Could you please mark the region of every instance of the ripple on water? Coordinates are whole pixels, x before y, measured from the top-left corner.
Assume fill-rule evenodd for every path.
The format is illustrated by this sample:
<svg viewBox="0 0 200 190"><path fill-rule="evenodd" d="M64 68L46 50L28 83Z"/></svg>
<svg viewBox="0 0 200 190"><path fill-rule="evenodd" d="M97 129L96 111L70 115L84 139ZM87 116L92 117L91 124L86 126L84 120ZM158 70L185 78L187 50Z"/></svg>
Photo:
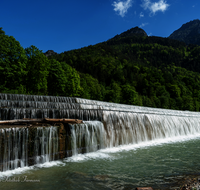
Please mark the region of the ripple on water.
<svg viewBox="0 0 200 190"><path fill-rule="evenodd" d="M31 178L35 178L41 181L39 185L35 184L22 184L14 183L16 184L7 183L1 184L1 190L14 188L17 190L24 188L25 189L44 189L53 190L57 188L62 189L113 189L134 188L138 186L150 186L157 187L170 185L177 176L200 171L200 162L199 164L200 157L199 153L200 147L200 138L194 137L195 139L185 138L185 141L178 139L167 141L155 142L148 142L145 147L145 143L134 145L130 145L100 150L96 152L79 155L59 161L52 162L30 167L16 169L12 171L2 172L0 174L1 177L10 176L21 176L26 175Z"/></svg>

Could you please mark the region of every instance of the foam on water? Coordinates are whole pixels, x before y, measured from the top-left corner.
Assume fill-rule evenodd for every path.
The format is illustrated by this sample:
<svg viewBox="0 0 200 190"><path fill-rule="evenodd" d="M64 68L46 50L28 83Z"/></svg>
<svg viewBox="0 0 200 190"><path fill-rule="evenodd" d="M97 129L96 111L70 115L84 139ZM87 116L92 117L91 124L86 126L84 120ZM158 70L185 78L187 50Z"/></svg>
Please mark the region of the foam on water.
<svg viewBox="0 0 200 190"><path fill-rule="evenodd" d="M181 142L189 141L191 140L198 139L200 138L200 134L195 134L197 135L191 135L174 137L162 139L155 140L143 142L136 144L121 145L117 147L116 147L101 149L96 152L94 152L83 154L74 155L74 156L67 158L63 161L68 162L81 162L89 160L98 159L106 159L113 160L117 158L112 154L115 153L125 151L129 151L138 149L143 148L147 148L153 146L159 146L163 144L167 144Z"/></svg>
<svg viewBox="0 0 200 190"><path fill-rule="evenodd" d="M36 170L42 168L50 168L56 166L64 166L66 162L84 162L90 160L97 160L101 159L108 160L113 160L117 159L117 157L114 153L126 151L137 150L137 149L146 148L153 146L158 146L166 144L182 142L188 141L196 139L200 139L200 134L195 134L197 135L191 135L175 137L163 139L149 141L136 144L123 145L116 147L101 149L95 152L88 153L82 154L78 154L71 157L66 158L62 161L60 160L56 161L46 162L42 164L37 164L33 166L25 167L21 168L17 168L13 170L9 170L4 172L0 172L0 180L6 177L15 176L13 175L21 174L34 170Z"/></svg>
<svg viewBox="0 0 200 190"><path fill-rule="evenodd" d="M61 161L53 161L49 162L46 162L42 164L38 164L33 166L35 168L47 168L55 166L64 165L62 166L66 165Z"/></svg>
<svg viewBox="0 0 200 190"><path fill-rule="evenodd" d="M105 153L114 153L118 152L127 151L133 150L141 148L146 148L152 146L158 146L163 144L167 144L180 142L189 141L191 140L200 138L200 134L195 134L197 135L193 135L181 136L168 138L155 140L143 142L141 142L137 144L121 145L117 147L116 147L101 149L100 152Z"/></svg>
<svg viewBox="0 0 200 190"><path fill-rule="evenodd" d="M20 167L13 170L9 170L2 172L0 172L0 179L5 178L3 177L8 177L12 176L16 174L20 174L25 172L31 169L32 169L32 165L31 167L26 167L20 168Z"/></svg>
<svg viewBox="0 0 200 190"><path fill-rule="evenodd" d="M14 175L26 173L26 172L40 168L48 168L56 166L64 166L65 164L64 162L60 161L54 161L50 162L46 162L42 164L37 164L32 166L20 168L20 167L13 170L9 170L2 172L0 172L0 179L7 177L10 177Z"/></svg>
<svg viewBox="0 0 200 190"><path fill-rule="evenodd" d="M111 160L115 158L114 157L106 153L101 152L101 150L100 150L96 152L94 152L83 154L74 155L74 156L64 159L65 162L81 162L89 160L98 159L107 159Z"/></svg>

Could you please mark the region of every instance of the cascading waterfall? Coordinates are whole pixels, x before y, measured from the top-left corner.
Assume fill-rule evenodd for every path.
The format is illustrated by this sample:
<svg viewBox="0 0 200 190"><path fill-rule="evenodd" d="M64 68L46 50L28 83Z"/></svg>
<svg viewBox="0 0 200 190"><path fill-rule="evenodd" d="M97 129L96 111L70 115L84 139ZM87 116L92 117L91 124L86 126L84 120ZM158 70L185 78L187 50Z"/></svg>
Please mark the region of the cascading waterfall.
<svg viewBox="0 0 200 190"><path fill-rule="evenodd" d="M35 138L34 147L35 163L38 164L39 164L51 161L56 159L58 155L58 136L57 127L50 126L52 127L37 127Z"/></svg>
<svg viewBox="0 0 200 190"><path fill-rule="evenodd" d="M20 167L24 167L28 165L28 147L27 149L28 143L28 129L26 128L3 128L1 129L0 130L0 163L2 163L2 170L0 166L0 170L5 171L14 169Z"/></svg>
<svg viewBox="0 0 200 190"><path fill-rule="evenodd" d="M172 116L168 115L141 114L134 113L128 112L116 112L104 111L104 120L106 124L107 137L106 142L106 147L111 147L128 144L134 144L146 141L161 139L182 136L200 134L200 122L199 118L195 117Z"/></svg>
<svg viewBox="0 0 200 190"><path fill-rule="evenodd" d="M174 116L168 115L140 114L128 112L105 111L103 112L104 118L104 126L102 122L94 121L85 121L84 124L76 124L71 127L71 139L72 155L76 155L79 153L84 153L97 151L98 149L112 147L116 147L120 145L136 144L153 140L191 135L200 134L200 120L195 117Z"/></svg>
<svg viewBox="0 0 200 190"><path fill-rule="evenodd" d="M33 159L35 164L39 164L57 159L58 159L58 136L57 127L50 126L52 127L39 127L32 129L26 127L22 127L0 128L0 171L4 171L11 170L21 167L29 166L29 160ZM30 141L30 134L36 138Z"/></svg>
<svg viewBox="0 0 200 190"><path fill-rule="evenodd" d="M72 125L70 129L71 135L71 141L72 155L76 155L80 153L85 153L97 151L99 149L100 149L104 148L105 140L105 132L104 128L103 123L102 123L98 121L84 121L84 123L82 124L78 124Z"/></svg>

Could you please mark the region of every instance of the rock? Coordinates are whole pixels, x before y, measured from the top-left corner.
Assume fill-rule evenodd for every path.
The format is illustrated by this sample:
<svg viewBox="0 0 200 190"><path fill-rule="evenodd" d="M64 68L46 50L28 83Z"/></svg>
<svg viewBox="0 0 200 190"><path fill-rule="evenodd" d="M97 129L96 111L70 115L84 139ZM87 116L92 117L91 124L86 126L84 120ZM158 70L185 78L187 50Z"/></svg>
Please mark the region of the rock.
<svg viewBox="0 0 200 190"><path fill-rule="evenodd" d="M153 190L153 188L151 187L137 187L136 190Z"/></svg>
<svg viewBox="0 0 200 190"><path fill-rule="evenodd" d="M57 53L52 50L49 50L43 54L46 56L46 57L54 55L57 55Z"/></svg>
<svg viewBox="0 0 200 190"><path fill-rule="evenodd" d="M109 178L109 176L107 175L97 175L93 177L95 178L94 179L103 181Z"/></svg>

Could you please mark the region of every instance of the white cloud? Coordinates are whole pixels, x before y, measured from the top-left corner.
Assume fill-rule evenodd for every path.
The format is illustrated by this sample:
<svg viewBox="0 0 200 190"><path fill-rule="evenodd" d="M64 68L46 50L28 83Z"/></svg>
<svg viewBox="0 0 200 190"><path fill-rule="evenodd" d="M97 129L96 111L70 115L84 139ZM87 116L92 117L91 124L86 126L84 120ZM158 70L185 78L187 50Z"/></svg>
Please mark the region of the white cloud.
<svg viewBox="0 0 200 190"><path fill-rule="evenodd" d="M149 24L147 23L142 23L139 27L141 28Z"/></svg>
<svg viewBox="0 0 200 190"><path fill-rule="evenodd" d="M144 17L144 15L142 11L140 14L140 18Z"/></svg>
<svg viewBox="0 0 200 190"><path fill-rule="evenodd" d="M158 11L162 11L162 12L166 11L169 6L169 4L167 4L165 0L160 0L157 2L153 2L152 4L151 0L143 0L143 4L141 5L146 11L146 9L150 10L151 13L154 14Z"/></svg>
<svg viewBox="0 0 200 190"><path fill-rule="evenodd" d="M127 1L122 2L124 1L117 1L119 2L114 1L112 5L114 6L114 11L119 12L119 15L123 17L124 17L127 12L127 11L132 5L132 0L125 0Z"/></svg>

